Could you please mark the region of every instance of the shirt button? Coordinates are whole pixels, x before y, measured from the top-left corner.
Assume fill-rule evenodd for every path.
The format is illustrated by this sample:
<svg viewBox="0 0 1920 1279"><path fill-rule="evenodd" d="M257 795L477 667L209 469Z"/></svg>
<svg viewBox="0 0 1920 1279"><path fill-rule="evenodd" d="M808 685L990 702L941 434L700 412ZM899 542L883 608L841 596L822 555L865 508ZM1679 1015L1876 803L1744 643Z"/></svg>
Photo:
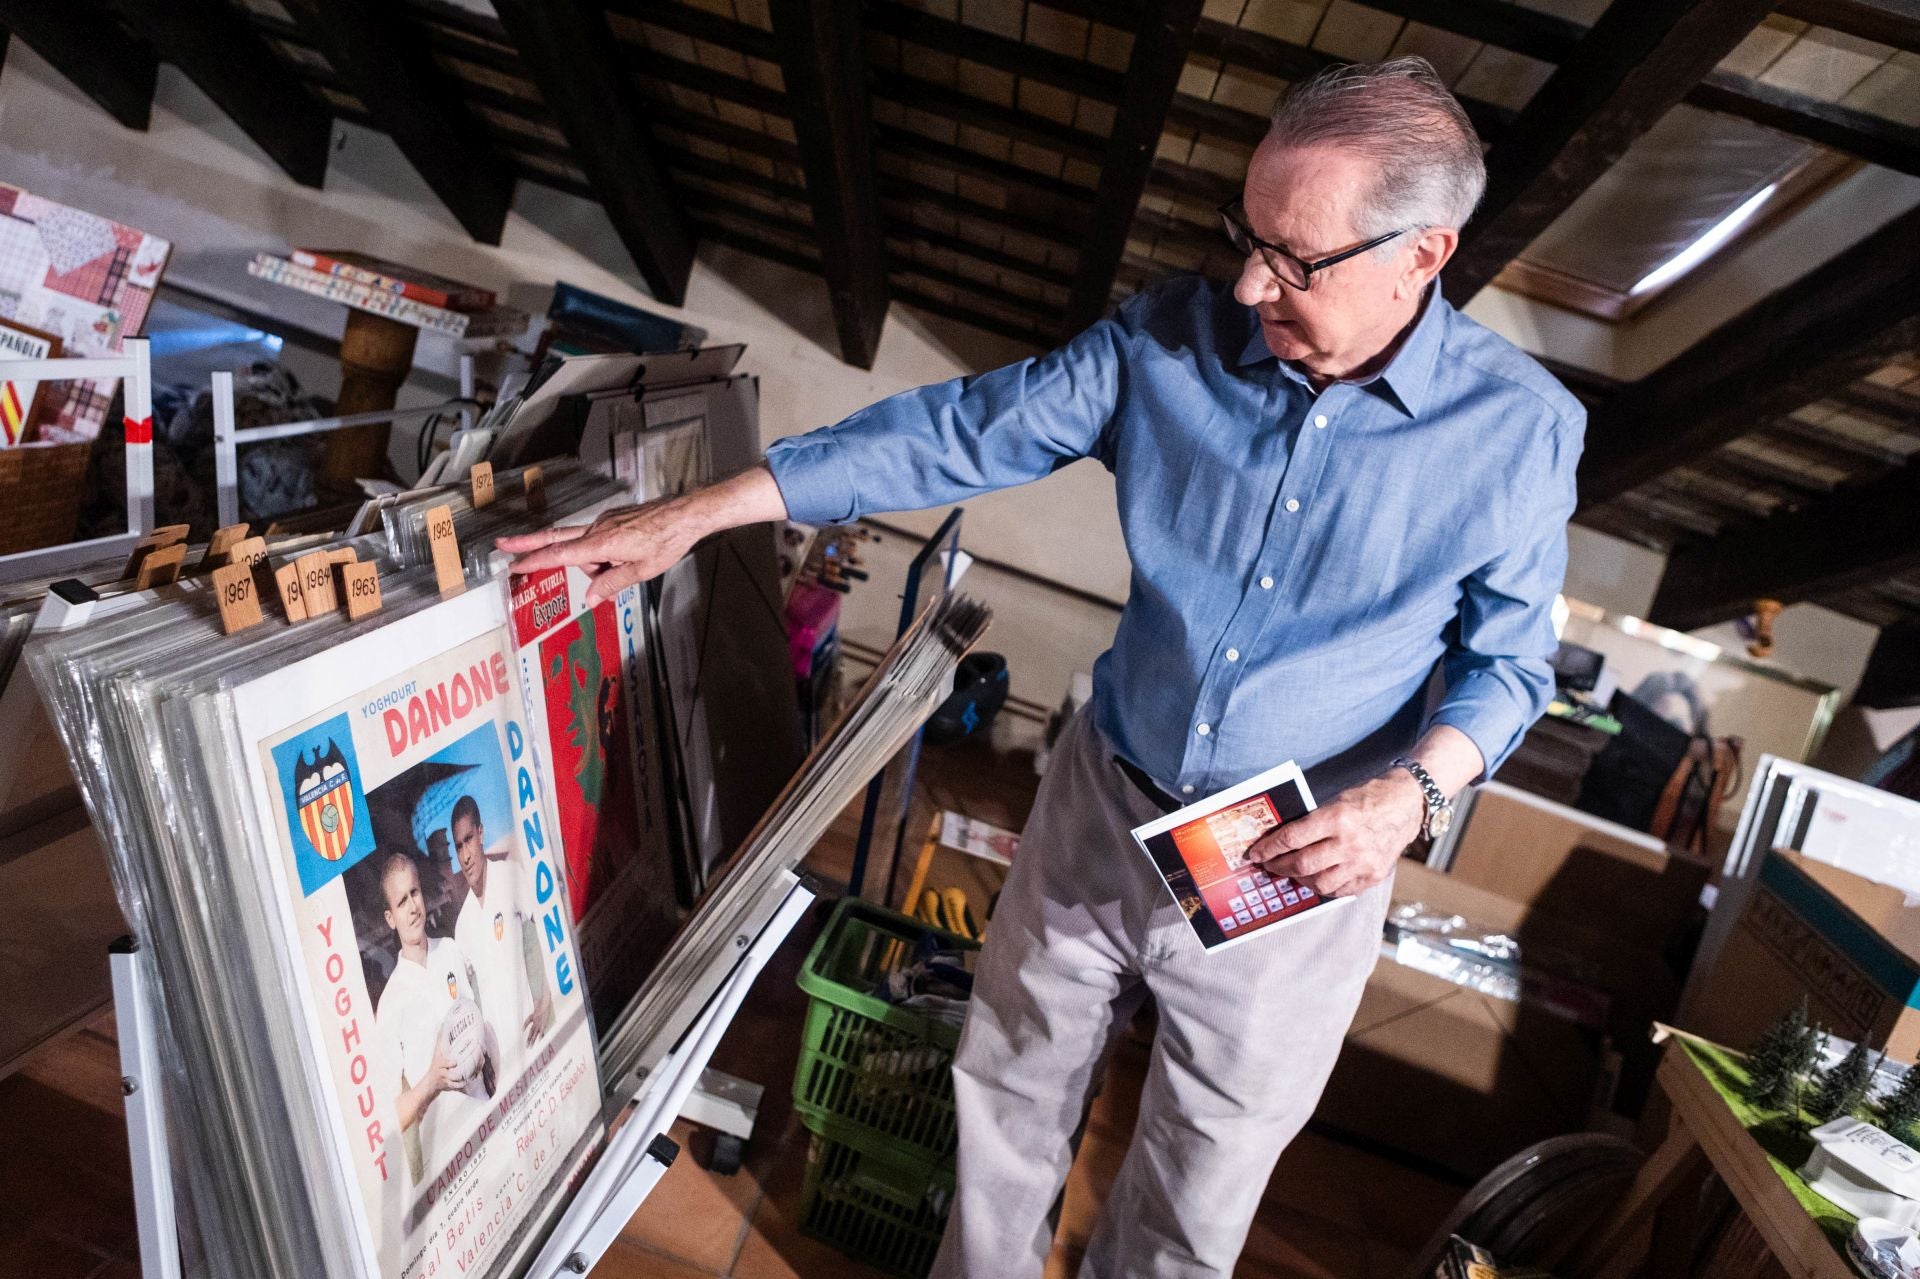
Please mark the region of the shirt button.
<svg viewBox="0 0 1920 1279"><path fill-rule="evenodd" d="M1288 513L1296 513L1300 508L1300 503L1298 499L1290 498L1285 501L1285 508Z"/></svg>
<svg viewBox="0 0 1920 1279"><path fill-rule="evenodd" d="M1197 734L1203 737L1209 735L1211 730L1209 724L1203 722L1198 725L1196 729Z"/></svg>
<svg viewBox="0 0 1920 1279"><path fill-rule="evenodd" d="M1191 784L1185 784L1180 788L1182 794L1191 794L1195 787Z"/></svg>
<svg viewBox="0 0 1920 1279"><path fill-rule="evenodd" d="M1317 415L1314 419L1314 424L1316 428L1323 429L1328 425L1328 418L1323 414Z"/></svg>
<svg viewBox="0 0 1920 1279"><path fill-rule="evenodd" d="M1266 590L1270 590L1273 585L1273 579L1269 576L1263 576L1259 582L1261 589Z"/></svg>
<svg viewBox="0 0 1920 1279"><path fill-rule="evenodd" d="M1239 653L1237 649L1229 648L1225 654L1227 662L1236 662L1239 658Z"/></svg>

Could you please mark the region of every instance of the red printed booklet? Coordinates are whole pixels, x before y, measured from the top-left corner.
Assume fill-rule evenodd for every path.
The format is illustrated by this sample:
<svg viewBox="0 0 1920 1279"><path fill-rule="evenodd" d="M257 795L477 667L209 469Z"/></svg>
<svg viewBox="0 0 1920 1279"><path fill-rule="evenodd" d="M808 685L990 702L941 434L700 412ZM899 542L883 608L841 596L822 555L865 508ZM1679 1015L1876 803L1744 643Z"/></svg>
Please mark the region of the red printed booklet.
<svg viewBox="0 0 1920 1279"><path fill-rule="evenodd" d="M1252 846L1267 832L1312 810L1316 806L1300 769L1291 760L1228 789L1133 830L1132 835L1154 863L1204 948L1210 952L1298 919L1310 911L1342 905L1348 898L1324 899L1308 887L1269 874L1251 855Z"/></svg>

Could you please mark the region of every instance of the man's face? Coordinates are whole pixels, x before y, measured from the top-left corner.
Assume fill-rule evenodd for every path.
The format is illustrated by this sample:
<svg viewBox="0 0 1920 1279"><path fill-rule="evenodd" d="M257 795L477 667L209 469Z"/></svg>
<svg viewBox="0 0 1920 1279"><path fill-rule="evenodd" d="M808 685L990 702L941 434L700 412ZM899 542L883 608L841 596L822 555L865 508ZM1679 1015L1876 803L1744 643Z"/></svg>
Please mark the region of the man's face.
<svg viewBox="0 0 1920 1279"><path fill-rule="evenodd" d="M395 862L383 877L382 886L386 903L385 920L398 936L403 948L419 948L426 944L426 914L418 871L411 863Z"/></svg>
<svg viewBox="0 0 1920 1279"><path fill-rule="evenodd" d="M487 872L483 826L478 820L461 815L453 820L451 830L458 862L470 888L476 893L484 896L484 888Z"/></svg>
<svg viewBox="0 0 1920 1279"><path fill-rule="evenodd" d="M1411 245L1394 239L1385 251L1370 251L1313 274L1308 292L1287 287L1274 279L1259 251L1247 256L1234 292L1237 300L1256 309L1268 348L1277 356L1319 372L1342 374L1377 353L1407 321L1409 300L1416 300L1425 282L1416 268ZM1258 148L1249 167L1244 190L1245 215L1256 237L1283 246L1303 261L1312 262L1346 251L1373 238L1354 229L1351 213L1374 179L1374 162L1333 147L1282 148L1268 141Z"/></svg>

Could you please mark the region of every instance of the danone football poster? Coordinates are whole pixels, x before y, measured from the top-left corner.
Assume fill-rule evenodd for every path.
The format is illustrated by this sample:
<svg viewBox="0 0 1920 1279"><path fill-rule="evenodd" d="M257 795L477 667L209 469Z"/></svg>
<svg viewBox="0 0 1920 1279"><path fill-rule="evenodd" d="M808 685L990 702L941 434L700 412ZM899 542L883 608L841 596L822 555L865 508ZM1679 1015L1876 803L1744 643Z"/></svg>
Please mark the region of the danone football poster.
<svg viewBox="0 0 1920 1279"><path fill-rule="evenodd" d="M234 706L244 741L256 744L261 826L279 841L284 930L301 957L307 1029L334 1122L336 1164L363 1209L369 1270L396 1279L500 1274L528 1244L540 1210L596 1139L600 1093L577 945L553 819L540 784L498 593L473 590L237 689Z"/></svg>
<svg viewBox="0 0 1920 1279"><path fill-rule="evenodd" d="M512 631L531 735L541 745L542 777L554 812L560 860L580 935L581 960L599 1030L610 1028L665 951L677 925L668 834L652 679L647 665L641 588L632 587L590 609L584 603L589 578L578 569L559 569L510 578Z"/></svg>

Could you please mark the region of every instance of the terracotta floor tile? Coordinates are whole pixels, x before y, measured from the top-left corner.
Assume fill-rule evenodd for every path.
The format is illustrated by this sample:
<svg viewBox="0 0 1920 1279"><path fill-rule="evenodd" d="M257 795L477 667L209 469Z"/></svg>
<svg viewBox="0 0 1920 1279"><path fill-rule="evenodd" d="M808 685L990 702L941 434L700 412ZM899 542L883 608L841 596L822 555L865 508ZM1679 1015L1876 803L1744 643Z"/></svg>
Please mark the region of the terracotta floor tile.
<svg viewBox="0 0 1920 1279"><path fill-rule="evenodd" d="M682 1119L668 1133L683 1151L622 1231L621 1238L717 1273L725 1273L732 1263L750 1214L762 1195L758 1184L744 1173L720 1177L701 1167L689 1147L694 1127Z"/></svg>
<svg viewBox="0 0 1920 1279"><path fill-rule="evenodd" d="M590 1273L593 1279L715 1279L726 1274L724 1270L717 1271L694 1266L645 1246L618 1239Z"/></svg>
<svg viewBox="0 0 1920 1279"><path fill-rule="evenodd" d="M1263 1203L1317 1218L1337 1228L1360 1232L1368 1225L1360 1186L1380 1171L1384 1161L1343 1144L1304 1130L1282 1153L1263 1198Z"/></svg>
<svg viewBox="0 0 1920 1279"><path fill-rule="evenodd" d="M1467 1191L1467 1186L1451 1183L1386 1159L1373 1159L1367 1175L1357 1183L1368 1234L1400 1248L1412 1250L1424 1246L1435 1230L1441 1225Z"/></svg>
<svg viewBox="0 0 1920 1279"><path fill-rule="evenodd" d="M1238 1279L1354 1279L1367 1273L1368 1259L1364 1241L1358 1234L1335 1227L1317 1218L1270 1206L1258 1213L1235 1273Z"/></svg>
<svg viewBox="0 0 1920 1279"><path fill-rule="evenodd" d="M797 1186L792 1192L768 1196L761 1203L750 1221L749 1229L731 1273L734 1279L883 1279L883 1272L849 1258L826 1243L801 1234L798 1223L800 1198Z"/></svg>

